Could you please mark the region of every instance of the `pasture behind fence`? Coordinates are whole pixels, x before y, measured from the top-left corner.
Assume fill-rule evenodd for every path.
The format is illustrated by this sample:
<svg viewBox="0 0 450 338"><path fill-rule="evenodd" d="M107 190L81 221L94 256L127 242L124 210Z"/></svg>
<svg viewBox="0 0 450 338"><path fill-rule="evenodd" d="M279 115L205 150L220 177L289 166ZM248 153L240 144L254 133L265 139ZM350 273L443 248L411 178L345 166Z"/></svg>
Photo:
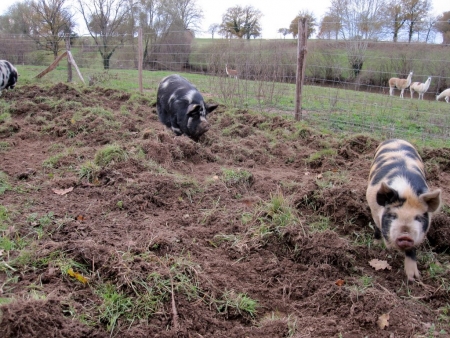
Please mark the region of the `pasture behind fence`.
<svg viewBox="0 0 450 338"><path fill-rule="evenodd" d="M450 135L450 104L435 101L435 95L450 87L450 46L418 43L393 43L369 41L309 40L306 58L302 104L303 119L332 131L369 132L388 137L403 137L428 140L448 140ZM173 39L159 44L150 36L143 34L142 68L146 76L142 86L145 93L155 91L163 73L182 73L198 86L207 98L238 109L252 109L292 115L295 108L295 93L298 41L291 39L268 40L212 39L196 39L185 32L173 32ZM137 70L139 66L139 41L137 37L127 37L112 55L107 69L92 38L87 35L71 40L71 52L84 78L89 79L91 85L104 83L127 70ZM3 58L19 65L36 66L40 71L52 63L53 57L49 53L37 50L33 41L23 36L0 35L0 51ZM424 82L431 75L430 87L424 95L424 100L418 100L418 95L411 99L409 88L405 91L404 99L399 99L399 90L394 90L394 96L389 95L389 77L406 78L410 71L413 71L412 82ZM236 71L237 76L227 76L225 65ZM51 81L51 74L44 77L41 81ZM67 67L66 62L59 65L59 69ZM137 76L135 90L140 90Z"/></svg>

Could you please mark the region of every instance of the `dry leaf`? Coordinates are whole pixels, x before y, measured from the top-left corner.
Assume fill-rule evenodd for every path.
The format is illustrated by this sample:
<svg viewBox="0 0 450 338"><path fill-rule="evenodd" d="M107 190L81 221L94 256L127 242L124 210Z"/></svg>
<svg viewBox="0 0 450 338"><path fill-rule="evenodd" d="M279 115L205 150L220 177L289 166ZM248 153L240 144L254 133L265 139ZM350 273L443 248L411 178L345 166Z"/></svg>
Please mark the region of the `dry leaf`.
<svg viewBox="0 0 450 338"><path fill-rule="evenodd" d="M391 270L391 266L387 263L387 261L375 259L373 259L368 263L376 270L384 270L386 269Z"/></svg>
<svg viewBox="0 0 450 338"><path fill-rule="evenodd" d="M341 286L345 284L345 281L341 279L338 279L335 283L336 285L340 287Z"/></svg>
<svg viewBox="0 0 450 338"><path fill-rule="evenodd" d="M72 191L73 191L74 188L72 187L65 189L56 189L52 188L52 191L56 194L60 195L64 195Z"/></svg>
<svg viewBox="0 0 450 338"><path fill-rule="evenodd" d="M311 174L309 172L305 172L304 175L307 176Z"/></svg>
<svg viewBox="0 0 450 338"><path fill-rule="evenodd" d="M82 283L85 284L89 281L89 279L85 277L81 274L76 272L74 272L72 268L69 268L67 272L69 275L75 278Z"/></svg>
<svg viewBox="0 0 450 338"><path fill-rule="evenodd" d="M315 177L318 179L324 178L323 177L323 175L321 174L319 174Z"/></svg>
<svg viewBox="0 0 450 338"><path fill-rule="evenodd" d="M85 219L85 217L84 216L80 214L81 215L77 215L75 219L78 221L84 221Z"/></svg>
<svg viewBox="0 0 450 338"><path fill-rule="evenodd" d="M389 327L389 314L383 314L378 317L377 323L380 329L385 329L388 325Z"/></svg>
<svg viewBox="0 0 450 338"><path fill-rule="evenodd" d="M214 180L218 180L220 178L216 175L214 175L213 178Z"/></svg>

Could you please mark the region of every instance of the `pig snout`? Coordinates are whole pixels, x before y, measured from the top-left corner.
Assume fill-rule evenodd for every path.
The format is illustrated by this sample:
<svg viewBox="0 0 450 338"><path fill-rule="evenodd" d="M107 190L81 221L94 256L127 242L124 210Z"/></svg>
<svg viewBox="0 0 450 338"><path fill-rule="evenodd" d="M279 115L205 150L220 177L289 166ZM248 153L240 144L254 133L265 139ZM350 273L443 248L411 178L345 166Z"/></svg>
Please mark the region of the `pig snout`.
<svg viewBox="0 0 450 338"><path fill-rule="evenodd" d="M210 128L210 123L206 121L202 121L199 127L200 131L203 133L207 132Z"/></svg>
<svg viewBox="0 0 450 338"><path fill-rule="evenodd" d="M400 249L405 250L409 249L413 247L414 247L414 241L411 237L407 236L401 236L396 239L396 244Z"/></svg>

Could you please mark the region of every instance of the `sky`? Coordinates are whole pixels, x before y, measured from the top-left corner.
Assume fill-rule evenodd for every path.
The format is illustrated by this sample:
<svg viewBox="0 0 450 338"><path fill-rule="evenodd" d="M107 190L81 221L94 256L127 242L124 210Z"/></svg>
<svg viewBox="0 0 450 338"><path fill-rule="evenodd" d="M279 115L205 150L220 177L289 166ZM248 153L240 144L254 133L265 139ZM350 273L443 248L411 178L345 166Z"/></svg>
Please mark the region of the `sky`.
<svg viewBox="0 0 450 338"><path fill-rule="evenodd" d="M196 0L199 7L203 10L204 19L202 20L201 29L204 33L198 32L197 37L211 37L207 31L209 26L214 23L221 23L223 14L231 7L238 5L245 6L250 5L259 10L263 15L261 19L262 35L262 39L283 38L278 32L278 28L289 28L290 23L300 11L307 10L314 13L318 22L327 10L332 0L312 0L308 1L292 0ZM431 0L433 7L433 15L439 15L446 11L450 11L450 0ZM8 7L21 0L0 0L0 15L4 13ZM78 33L83 34L80 30Z"/></svg>

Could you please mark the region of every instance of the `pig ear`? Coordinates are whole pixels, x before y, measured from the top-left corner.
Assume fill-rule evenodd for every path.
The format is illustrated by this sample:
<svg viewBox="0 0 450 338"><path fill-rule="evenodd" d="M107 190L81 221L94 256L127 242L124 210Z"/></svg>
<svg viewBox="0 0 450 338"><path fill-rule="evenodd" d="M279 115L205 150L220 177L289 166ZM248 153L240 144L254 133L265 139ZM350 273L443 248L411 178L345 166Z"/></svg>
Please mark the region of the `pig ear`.
<svg viewBox="0 0 450 338"><path fill-rule="evenodd" d="M210 104L212 105L206 104L205 109L206 107L206 114L208 114L215 110L218 106L218 104Z"/></svg>
<svg viewBox="0 0 450 338"><path fill-rule="evenodd" d="M381 206L385 206L394 202L399 199L399 197L398 192L390 187L384 182L382 182L376 196L377 203Z"/></svg>
<svg viewBox="0 0 450 338"><path fill-rule="evenodd" d="M422 199L428 206L428 211L430 212L434 212L439 209L441 202L441 191L442 190L438 189L432 192L428 192L421 195L420 194L420 199Z"/></svg>
<svg viewBox="0 0 450 338"><path fill-rule="evenodd" d="M196 104L191 104L188 106L187 115L190 116L191 116L198 112L199 108L200 110L200 105Z"/></svg>

